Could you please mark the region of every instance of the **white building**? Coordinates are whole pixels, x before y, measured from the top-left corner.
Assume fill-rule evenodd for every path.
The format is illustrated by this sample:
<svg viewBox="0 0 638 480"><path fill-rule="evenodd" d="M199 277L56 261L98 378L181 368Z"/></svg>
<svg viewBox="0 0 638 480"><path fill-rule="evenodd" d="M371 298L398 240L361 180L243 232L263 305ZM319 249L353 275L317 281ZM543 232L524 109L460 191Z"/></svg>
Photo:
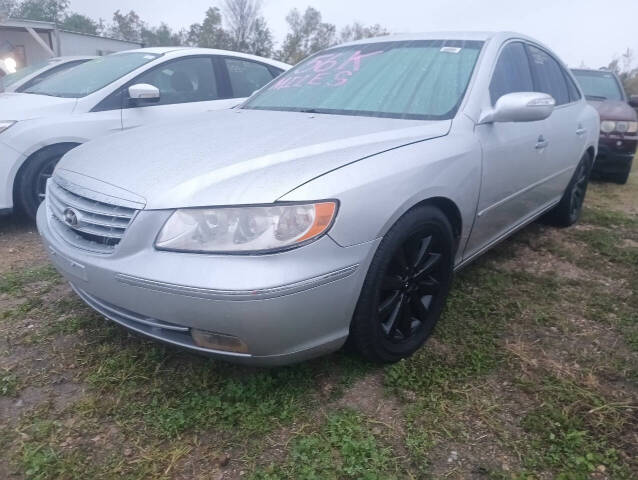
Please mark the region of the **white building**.
<svg viewBox="0 0 638 480"><path fill-rule="evenodd" d="M25 66L43 61L51 57L85 55L104 55L119 51L140 48L144 44L99 36L72 32L60 29L55 23L15 19L0 19L0 58L13 57L20 66Z"/></svg>

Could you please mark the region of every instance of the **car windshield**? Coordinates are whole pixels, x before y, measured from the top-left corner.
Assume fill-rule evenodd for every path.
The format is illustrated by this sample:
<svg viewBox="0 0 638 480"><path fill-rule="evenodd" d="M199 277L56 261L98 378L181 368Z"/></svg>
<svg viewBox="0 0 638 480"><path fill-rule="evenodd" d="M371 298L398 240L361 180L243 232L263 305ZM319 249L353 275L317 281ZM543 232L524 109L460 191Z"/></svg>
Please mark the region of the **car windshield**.
<svg viewBox="0 0 638 480"><path fill-rule="evenodd" d="M130 52L132 53L116 54L103 57L87 62L69 70L44 80L30 88L26 89L24 93L38 94L58 97L79 98L90 94L106 86L143 65L159 57L160 55L142 52Z"/></svg>
<svg viewBox="0 0 638 480"><path fill-rule="evenodd" d="M577 70L572 70L586 96L591 99L610 100L624 100L622 92L616 78L611 72L601 71Z"/></svg>
<svg viewBox="0 0 638 480"><path fill-rule="evenodd" d="M421 40L417 41L393 41L352 45L327 50L311 57L275 80L242 106L247 109L273 110L412 119L448 119L454 116L462 100L482 46L482 42L450 40Z"/></svg>
<svg viewBox="0 0 638 480"><path fill-rule="evenodd" d="M19 70L14 73L6 75L0 82L5 88L10 86L23 79L35 72L47 66L52 63L56 63L50 60L48 61L39 63L25 67Z"/></svg>

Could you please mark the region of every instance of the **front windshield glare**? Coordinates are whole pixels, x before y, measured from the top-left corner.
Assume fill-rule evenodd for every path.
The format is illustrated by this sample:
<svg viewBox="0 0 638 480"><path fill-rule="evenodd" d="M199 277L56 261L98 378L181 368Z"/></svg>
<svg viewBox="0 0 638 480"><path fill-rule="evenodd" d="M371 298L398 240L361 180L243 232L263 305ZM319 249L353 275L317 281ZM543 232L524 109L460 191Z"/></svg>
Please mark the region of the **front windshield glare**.
<svg viewBox="0 0 638 480"><path fill-rule="evenodd" d="M293 111L413 119L448 119L454 116L464 95L483 43L476 41L439 40L418 41L398 41L361 44L331 49L320 53L310 58L280 77L246 103L243 108L252 109Z"/></svg>
<svg viewBox="0 0 638 480"><path fill-rule="evenodd" d="M574 70L573 72L586 96L595 99L606 100L623 100L621 91L617 81L613 74L609 72L599 71Z"/></svg>
<svg viewBox="0 0 638 480"><path fill-rule="evenodd" d="M140 52L116 54L99 58L82 64L74 68L44 80L25 91L27 93L46 95L58 97L78 98L91 94L145 64L157 58L159 55Z"/></svg>
<svg viewBox="0 0 638 480"><path fill-rule="evenodd" d="M34 72L43 68L52 62L48 61L46 62L39 63L29 66L25 67L19 70L14 73L6 75L0 82L5 88L21 80Z"/></svg>

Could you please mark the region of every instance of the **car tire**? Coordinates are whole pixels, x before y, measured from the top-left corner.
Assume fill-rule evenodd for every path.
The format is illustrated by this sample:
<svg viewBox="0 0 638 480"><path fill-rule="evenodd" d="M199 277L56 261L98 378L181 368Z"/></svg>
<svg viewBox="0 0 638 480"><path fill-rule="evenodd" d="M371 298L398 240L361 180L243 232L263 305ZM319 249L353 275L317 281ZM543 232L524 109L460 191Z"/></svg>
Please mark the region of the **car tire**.
<svg viewBox="0 0 638 480"><path fill-rule="evenodd" d="M591 156L587 152L581 159L559 203L546 215L546 219L550 224L561 227L568 227L574 224L580 219L589 181L591 166Z"/></svg>
<svg viewBox="0 0 638 480"><path fill-rule="evenodd" d="M431 334L440 316L445 303L453 276L453 262L455 243L452 226L444 213L434 206L425 205L413 208L399 219L383 238L370 265L351 324L349 343L361 354L368 359L380 363L392 363L407 357L420 348Z"/></svg>
<svg viewBox="0 0 638 480"><path fill-rule="evenodd" d="M618 184L623 185L627 183L632 169L633 159L629 161L629 162L625 170L621 172L608 175L609 180L613 182Z"/></svg>
<svg viewBox="0 0 638 480"><path fill-rule="evenodd" d="M60 159L69 151L78 145L76 144L58 144L43 149L30 156L21 169L18 180L14 191L17 204L24 213L34 220L39 206L44 197L46 182L52 175L55 167Z"/></svg>

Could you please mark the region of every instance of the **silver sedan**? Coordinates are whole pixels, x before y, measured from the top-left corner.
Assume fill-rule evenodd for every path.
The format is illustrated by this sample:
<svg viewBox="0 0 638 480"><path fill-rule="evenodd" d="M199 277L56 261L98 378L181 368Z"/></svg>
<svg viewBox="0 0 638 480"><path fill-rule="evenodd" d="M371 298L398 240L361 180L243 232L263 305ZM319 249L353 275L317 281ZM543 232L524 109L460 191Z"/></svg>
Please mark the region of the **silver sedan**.
<svg viewBox="0 0 638 480"><path fill-rule="evenodd" d="M561 227L571 225L579 218L597 145L599 120L566 67L551 50L531 38L511 33L465 33L385 37L342 45L316 54L269 84L236 109L199 114L177 123L167 123L105 137L74 149L63 158L48 185L46 201L38 211L38 225L53 262L85 302L111 320L149 337L229 360L264 365L284 364L335 351L349 338L362 355L376 362L392 362L411 355L427 340L439 318L455 271L542 214Z"/></svg>

